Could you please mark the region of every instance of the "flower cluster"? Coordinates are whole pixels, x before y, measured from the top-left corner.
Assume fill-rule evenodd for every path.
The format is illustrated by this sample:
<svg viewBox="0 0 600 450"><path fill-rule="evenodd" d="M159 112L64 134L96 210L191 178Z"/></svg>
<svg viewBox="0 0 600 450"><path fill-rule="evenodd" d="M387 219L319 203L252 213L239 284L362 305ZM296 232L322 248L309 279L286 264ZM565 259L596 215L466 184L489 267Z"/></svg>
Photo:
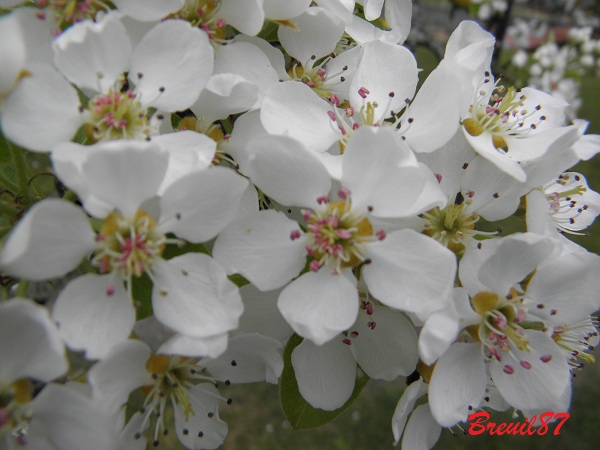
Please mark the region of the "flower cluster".
<svg viewBox="0 0 600 450"><path fill-rule="evenodd" d="M515 41L521 48L514 53L511 60L516 81L520 84L530 86L551 94L568 102L569 106L567 113L569 119L573 120L578 117L578 112L582 104L581 93L581 77L587 75L600 75L600 40L592 38L592 27L570 28L565 42L559 43L553 31L542 30L546 37L532 37L531 24L522 23L528 31L523 37L524 41ZM525 50L536 40L544 42L529 54ZM516 33L516 27L512 27L510 35Z"/></svg>
<svg viewBox="0 0 600 450"><path fill-rule="evenodd" d="M4 301L0 304L0 448L81 449L137 449L159 445L171 430L188 449L218 449L229 427L219 416L219 407L232 402L218 391L221 384L260 382L281 383L283 407L291 423L299 425L290 403L303 402L303 418L318 410L341 412L369 379L392 381L403 375L411 381L392 418L392 433L405 449L432 448L443 427L455 427L475 409L518 410L525 416L569 409L572 373L595 360L590 352L599 341L594 314L600 307L600 259L566 238L588 228L600 211L600 197L571 166L600 152L600 139L566 120L567 102L533 87L515 88L494 77L490 66L496 39L474 22L463 21L449 38L443 58L424 81L413 53L403 45L410 30L412 1L277 0L43 0L1 2L9 11L0 18L0 126L9 163L0 164L2 246L0 257ZM522 227L508 231L499 228L500 221L515 217Z"/></svg>

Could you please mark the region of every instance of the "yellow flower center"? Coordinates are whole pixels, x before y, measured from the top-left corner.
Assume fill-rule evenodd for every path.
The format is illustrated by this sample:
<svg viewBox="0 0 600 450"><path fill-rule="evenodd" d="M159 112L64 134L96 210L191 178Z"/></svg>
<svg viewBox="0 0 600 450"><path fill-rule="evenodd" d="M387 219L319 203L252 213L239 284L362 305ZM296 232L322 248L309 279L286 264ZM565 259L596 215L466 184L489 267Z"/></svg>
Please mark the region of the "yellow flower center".
<svg viewBox="0 0 600 450"><path fill-rule="evenodd" d="M459 204L448 204L445 208L441 209L437 207L422 215L425 220L423 233L433 238L454 252L459 253L465 249L465 242L470 239L473 239L478 232L475 225L479 219L479 215L475 212L471 213L466 206L466 202Z"/></svg>
<svg viewBox="0 0 600 450"><path fill-rule="evenodd" d="M85 20L93 20L96 13L100 10L106 10L107 6L104 2L96 0L36 0L36 6L43 10L36 15L39 19L45 19L49 13L58 25L58 29L54 31L56 35L75 23Z"/></svg>
<svg viewBox="0 0 600 450"><path fill-rule="evenodd" d="M383 239L381 232L374 236L372 225L367 217L352 212L350 200L329 203L323 202L326 206L323 210L304 211L304 217L307 224L307 232L308 238L307 253L312 259L310 266L311 270L317 271L324 266L331 268L333 273L340 273L342 268L353 268L365 261L363 245L378 238Z"/></svg>
<svg viewBox="0 0 600 450"><path fill-rule="evenodd" d="M538 123L525 124L527 120L541 109L540 105L535 106L534 111L528 111L524 106L526 97L520 90L513 87L506 88L496 83L490 97L484 88L478 92L470 109L470 116L462 121L462 125L471 136L479 136L485 132L491 134L492 142L495 148L504 152L509 150L506 138L522 136L536 129L540 122L547 118L540 115ZM486 77L483 84L487 84L491 82L489 78L490 74L486 72Z"/></svg>
<svg viewBox="0 0 600 450"><path fill-rule="evenodd" d="M110 213L103 222L97 238L97 248L93 263L100 268L101 273L117 271L125 278L129 278L133 275L139 277L150 268L154 260L161 257L166 242L165 236L155 230L156 221L146 212L142 210L138 210L132 220L128 220L115 212Z"/></svg>
<svg viewBox="0 0 600 450"><path fill-rule="evenodd" d="M207 35L211 43L218 45L226 43L226 21L217 15L221 5L221 0L185 0L184 6L178 11L172 15L172 17L185 20L193 25L202 29Z"/></svg>
<svg viewBox="0 0 600 450"><path fill-rule="evenodd" d="M142 106L132 91L122 92L113 89L109 89L108 93L99 95L90 100L87 108L84 112L84 128L89 140L93 142L123 139L144 139L149 135L148 118L148 111Z"/></svg>
<svg viewBox="0 0 600 450"><path fill-rule="evenodd" d="M481 291L471 298L471 305L474 311L482 317L479 326L475 326L468 330L469 334L481 342L489 352L491 358L501 361L504 353L510 353L513 345L522 350L529 350L529 342L524 333L526 310L522 307L523 297L515 289L511 289L508 295L504 299L494 292ZM526 361L521 364L530 365Z"/></svg>

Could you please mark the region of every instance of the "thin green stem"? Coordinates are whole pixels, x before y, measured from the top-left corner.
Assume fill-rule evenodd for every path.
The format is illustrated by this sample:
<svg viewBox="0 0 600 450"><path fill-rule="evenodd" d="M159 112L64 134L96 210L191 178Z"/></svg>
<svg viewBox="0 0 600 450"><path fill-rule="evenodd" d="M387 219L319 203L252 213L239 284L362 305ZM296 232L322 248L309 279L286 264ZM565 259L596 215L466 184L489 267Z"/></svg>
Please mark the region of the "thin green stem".
<svg viewBox="0 0 600 450"><path fill-rule="evenodd" d="M18 188L18 194L25 194L28 190L29 182L29 178L27 172L27 164L24 152L23 150L15 146L8 140L6 142L11 155L14 166L16 172Z"/></svg>
<svg viewBox="0 0 600 450"><path fill-rule="evenodd" d="M27 280L22 280L17 284L16 296L19 297L23 298L27 297L27 293L29 286L29 281Z"/></svg>
<svg viewBox="0 0 600 450"><path fill-rule="evenodd" d="M64 195L63 194L63 199L73 203L75 203L78 199L77 195L72 191L66 191Z"/></svg>

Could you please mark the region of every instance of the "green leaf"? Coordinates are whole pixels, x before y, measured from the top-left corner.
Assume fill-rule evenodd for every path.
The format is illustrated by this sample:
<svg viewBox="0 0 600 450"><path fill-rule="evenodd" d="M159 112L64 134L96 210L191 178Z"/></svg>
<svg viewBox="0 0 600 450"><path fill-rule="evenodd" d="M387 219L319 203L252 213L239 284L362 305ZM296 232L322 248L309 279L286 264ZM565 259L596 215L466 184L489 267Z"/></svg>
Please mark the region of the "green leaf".
<svg viewBox="0 0 600 450"><path fill-rule="evenodd" d="M277 33L279 26L278 24L270 21L266 21L266 22L262 29L257 36L269 42L274 42L278 40Z"/></svg>
<svg viewBox="0 0 600 450"><path fill-rule="evenodd" d="M0 164L9 163L11 162L11 157L7 141L6 140L2 133L0 131Z"/></svg>
<svg viewBox="0 0 600 450"><path fill-rule="evenodd" d="M138 277L132 277L132 293L136 306L136 320L141 320L150 316L153 314L152 301L152 294L153 284L148 275L145 273Z"/></svg>
<svg viewBox="0 0 600 450"><path fill-rule="evenodd" d="M178 256L191 252L198 253L202 253L210 255L210 253L204 245L199 243L195 244L190 243L183 241L183 245L167 245L164 250L161 257L168 260L172 258ZM169 234L167 238L175 238L173 235Z"/></svg>
<svg viewBox="0 0 600 450"><path fill-rule="evenodd" d="M293 429L305 429L318 427L326 424L330 422L347 409L359 395L370 379L366 374L356 378L354 390L351 396L345 404L339 409L332 411L326 411L312 407L300 394L291 362L291 357L292 351L304 340L299 335L294 334L289 340L284 351L284 367L280 382L280 399L283 411L288 421Z"/></svg>
<svg viewBox="0 0 600 450"><path fill-rule="evenodd" d="M238 287L242 287L250 283L249 282L249 281L241 275L237 274L233 274L228 276L229 280L233 282Z"/></svg>

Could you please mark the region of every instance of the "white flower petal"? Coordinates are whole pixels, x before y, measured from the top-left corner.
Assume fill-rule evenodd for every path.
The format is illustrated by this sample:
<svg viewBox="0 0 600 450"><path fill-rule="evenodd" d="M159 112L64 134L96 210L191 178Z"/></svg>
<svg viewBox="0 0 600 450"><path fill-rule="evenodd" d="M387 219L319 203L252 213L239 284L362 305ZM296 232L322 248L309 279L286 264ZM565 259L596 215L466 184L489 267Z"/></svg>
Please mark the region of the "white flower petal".
<svg viewBox="0 0 600 450"><path fill-rule="evenodd" d="M418 72L416 59L410 51L403 47L398 45L375 40L364 45L362 55L350 86L349 101L357 112L366 101L378 105L375 109L374 123L378 123L391 116L390 111L400 112L406 105L405 100L413 98L418 82ZM359 93L360 88L366 88L369 92L365 99Z"/></svg>
<svg viewBox="0 0 600 450"><path fill-rule="evenodd" d="M454 254L437 242L410 229L390 232L384 240L370 243L364 255L372 261L363 268L364 279L374 297L388 306L415 314L424 321L430 314L445 307L451 298L456 268L456 260Z"/></svg>
<svg viewBox="0 0 600 450"><path fill-rule="evenodd" d="M205 254L195 253L189 253L167 260L157 260L153 266L155 281L152 294L153 310L157 319L177 332L192 337L206 337L216 335L235 329L243 310L243 305L237 287L228 279L224 269L214 260Z"/></svg>
<svg viewBox="0 0 600 450"><path fill-rule="evenodd" d="M276 385L283 369L283 360L281 354L282 344L274 339L254 333L252 334L239 335L230 339L228 349L216 359L204 359L202 362L211 375L221 380L228 380L232 383L248 383L265 381Z"/></svg>
<svg viewBox="0 0 600 450"><path fill-rule="evenodd" d="M349 95L350 83L352 82L358 63L362 51L361 47L357 46L349 49L337 54L335 58L331 58L324 67L326 70L325 77L326 77L323 88L327 91L337 95L341 99L348 99Z"/></svg>
<svg viewBox="0 0 600 450"><path fill-rule="evenodd" d="M258 87L258 101L252 108L258 108L265 93L270 87L279 84L279 76L266 54L262 51L260 47L249 42L236 42L224 46L220 46L216 51L216 58L214 72L216 74L236 74L241 76Z"/></svg>
<svg viewBox="0 0 600 450"><path fill-rule="evenodd" d="M132 47L125 28L120 20L120 14L114 12L104 15L100 21L96 22L88 20L76 23L63 32L53 43L53 48L55 56L54 61L59 70L74 84L81 89L93 92L105 92L129 69Z"/></svg>
<svg viewBox="0 0 600 450"><path fill-rule="evenodd" d="M254 333L258 333L264 336L270 337L282 342L286 340L293 334L293 330L285 320L279 311L277 304L278 299L281 289L264 292L262 292L251 284L248 284L239 289L244 305L244 312L240 320L240 325L235 332L236 335Z"/></svg>
<svg viewBox="0 0 600 450"><path fill-rule="evenodd" d="M526 197L526 215L527 231L536 234L556 238L560 238L560 235L550 214L549 203L543 191L539 190L532 190Z"/></svg>
<svg viewBox="0 0 600 450"><path fill-rule="evenodd" d="M531 233L515 234L502 239L494 253L486 261L482 263L478 272L478 277L482 283L489 287L491 291L503 296L509 293L511 287L524 279L538 267L545 259L549 257L554 249L554 245L551 240Z"/></svg>
<svg viewBox="0 0 600 450"><path fill-rule="evenodd" d="M420 332L418 344L420 358L426 365L431 365L445 352L456 339L460 330L467 325L459 322L459 317L456 310L455 303L464 302L469 302L468 296L464 290L459 288L454 288L454 302L449 303L444 309L433 313L426 321Z"/></svg>
<svg viewBox="0 0 600 450"><path fill-rule="evenodd" d="M324 268L317 272L307 272L288 285L279 296L278 306L282 314L297 334L310 340L317 345L321 345L331 340L341 332L348 329L355 321L358 313L358 295L355 285L343 274L332 274Z"/></svg>
<svg viewBox="0 0 600 450"><path fill-rule="evenodd" d="M248 168L248 162L249 154L247 150L248 144L253 137L267 133L260 121L260 110L253 110L242 115L236 120L229 140L222 143L222 147L223 151L231 155L239 166L241 173L245 174Z"/></svg>
<svg viewBox="0 0 600 450"><path fill-rule="evenodd" d="M56 384L49 384L41 392L29 405L31 409L33 417L44 424L48 439L52 445L61 450L80 450L82 441L86 443L86 450L116 450L120 448L117 431L114 425L114 417L101 409L95 402L70 387Z"/></svg>
<svg viewBox="0 0 600 450"><path fill-rule="evenodd" d="M600 256L592 253L583 252L562 255L558 257L548 258L539 266L527 289L526 297L530 300L532 305L543 305L543 308L536 308L535 315L539 316L548 321L562 325L579 322L596 311L600 306L600 301L597 294L600 290Z"/></svg>
<svg viewBox="0 0 600 450"><path fill-rule="evenodd" d="M236 219L249 215L256 213L260 210L258 193L256 188L252 183L248 183L248 184L242 195L238 209L235 216Z"/></svg>
<svg viewBox="0 0 600 450"><path fill-rule="evenodd" d="M490 374L497 388L506 401L516 409L542 409L554 406L570 383L571 379L570 372L567 361L562 352L551 337L542 332L526 330L526 337L529 342L530 351L523 351L512 345L512 355L504 354L502 361L492 360L490 367ZM507 364L513 369L507 370Z"/></svg>
<svg viewBox="0 0 600 450"><path fill-rule="evenodd" d="M153 314L141 320L136 321L133 331L138 338L150 347L153 353L157 353L161 345L171 337L175 335L173 331L159 322Z"/></svg>
<svg viewBox="0 0 600 450"><path fill-rule="evenodd" d="M543 157L549 150L551 146L557 145L565 151L573 145L578 138L578 131L574 125L569 127L563 127L547 129L523 138L507 136L505 139L508 147L508 153L514 160L522 162L527 161L532 161Z"/></svg>
<svg viewBox="0 0 600 450"><path fill-rule="evenodd" d="M144 21L157 21L178 10L183 6L185 0L114 0L112 3L123 13L137 20Z"/></svg>
<svg viewBox="0 0 600 450"><path fill-rule="evenodd" d="M176 334L170 338L159 347L157 353L172 355L179 355L191 357L217 357L223 353L228 347L228 333L224 333L206 337L192 337L180 334Z"/></svg>
<svg viewBox="0 0 600 450"><path fill-rule="evenodd" d="M214 121L227 118L230 114L237 114L249 110L258 101L258 93L259 87L255 84L238 74L220 73L212 76L203 90L195 104L189 107L197 117L202 117L207 125L214 122Z"/></svg>
<svg viewBox="0 0 600 450"><path fill-rule="evenodd" d="M331 187L331 183L328 171L315 154L305 148L299 140L285 136L260 135L250 141L247 150L250 154L248 167L246 172L256 186L267 195L283 205L289 206L314 207L319 197L327 195Z"/></svg>
<svg viewBox="0 0 600 450"><path fill-rule="evenodd" d="M367 21L357 16L352 16L352 21L345 29L346 33L360 45L377 40L396 44L407 37L402 35L400 30L394 30L386 31L379 28Z"/></svg>
<svg viewBox="0 0 600 450"><path fill-rule="evenodd" d="M418 398L427 393L427 385L421 378L408 385L404 391L395 409L392 419L392 429L395 441L393 445L397 445L404 431L408 417L411 413Z"/></svg>
<svg viewBox="0 0 600 450"><path fill-rule="evenodd" d="M395 133L387 128L362 127L355 132L346 148L342 160L342 184L352 192L352 208L361 213L370 213L378 217L404 217L417 214L420 210L429 205L428 199L423 199L424 203L420 204L420 195L425 185L427 176L432 177L428 171L421 170L414 155Z"/></svg>
<svg viewBox="0 0 600 450"><path fill-rule="evenodd" d="M272 45L267 41L258 37L239 34L230 41L231 43L242 42L249 43L259 48L268 59L269 63L274 71L276 72L281 80L288 80L290 77L285 68L285 59L282 51L278 48ZM282 3L275 0L278 4Z"/></svg>
<svg viewBox="0 0 600 450"><path fill-rule="evenodd" d="M29 64L26 69L31 75L23 78L9 96L3 100L2 115L2 130L6 137L11 141L32 151L43 152L49 151L54 144L70 140L82 123L79 111L80 102L76 92L69 83L50 66L39 64Z"/></svg>
<svg viewBox="0 0 600 450"><path fill-rule="evenodd" d="M161 110L172 111L184 110L194 103L213 72L213 50L204 32L198 28L192 26L187 22L179 20L168 20L160 23L148 32L133 52L131 63L130 77L136 86L135 91L141 94L141 101L144 105L151 106Z"/></svg>
<svg viewBox="0 0 600 450"><path fill-rule="evenodd" d="M216 150L216 142L207 136L203 134L192 131L185 130L180 132L164 134L152 138L152 142L158 145L163 151L169 155L168 167L162 183L158 191L160 195L172 184L180 178L189 173L199 169L204 169L210 166L214 157Z"/></svg>
<svg viewBox="0 0 600 450"><path fill-rule="evenodd" d="M63 345L55 325L50 319L46 309L27 299L13 299L0 304L0 358L3 362L0 366L0 386L5 387L20 378L31 378L42 381L49 381L65 373L68 367Z"/></svg>
<svg viewBox="0 0 600 450"><path fill-rule="evenodd" d="M307 9L311 2L310 0L289 0L282 2L279 0L264 0L263 5L266 18L273 20L283 20L293 18L303 13Z"/></svg>
<svg viewBox="0 0 600 450"><path fill-rule="evenodd" d="M282 135L287 135L300 141L309 149L318 152L323 152L330 148L341 137L336 127L332 126L332 122L328 115L333 107L319 97L313 90L303 83L288 81L276 85L267 91L263 99L260 115L261 121L266 130L271 134ZM295 105L291 109L290 105Z"/></svg>
<svg viewBox="0 0 600 450"><path fill-rule="evenodd" d="M440 436L442 428L432 415L430 407L427 403L416 407L411 416L406 427L402 441L402 448L414 450L428 450L434 447Z"/></svg>
<svg viewBox="0 0 600 450"><path fill-rule="evenodd" d="M348 334L351 341L350 349L355 357L362 370L372 379L391 381L400 376L410 375L414 370L418 361L417 338L414 327L409 320L399 313L384 306L374 307L372 316L360 311L357 321ZM354 331L358 332L357 336L352 335Z"/></svg>
<svg viewBox="0 0 600 450"><path fill-rule="evenodd" d="M476 21L462 21L452 34L447 43L444 58L459 66L466 68L474 74L480 76L480 72L489 67L495 41L494 35L486 31Z"/></svg>
<svg viewBox="0 0 600 450"><path fill-rule="evenodd" d="M225 229L221 232L213 247L213 255L226 269L228 273L238 273L244 276L262 291L274 289L282 286L300 273L306 261L303 239L291 239L290 234L294 231L299 231L299 225L286 217L283 213L272 210L268 210L235 220Z"/></svg>
<svg viewBox="0 0 600 450"><path fill-rule="evenodd" d="M384 16L391 28L393 30L401 35L401 37L397 44L403 44L409 35L411 28L411 23L413 8L412 0L400 0L393 2L387 1L384 5Z"/></svg>
<svg viewBox="0 0 600 450"><path fill-rule="evenodd" d="M122 444L122 448L126 448L128 450L146 450L147 441L145 433L150 428L150 422L145 420L145 414L141 414L140 412L136 412L131 417L127 423L123 428L120 435ZM142 434L138 437L138 433Z"/></svg>
<svg viewBox="0 0 600 450"><path fill-rule="evenodd" d="M87 183L89 189L95 196L113 206L122 214L127 217L133 217L143 201L155 195L165 175L168 164L168 154L161 151L158 145L144 141L131 141L114 141L100 144L105 151L97 151L91 154L82 165L82 174Z"/></svg>
<svg viewBox="0 0 600 450"><path fill-rule="evenodd" d="M473 408L478 407L484 396L487 378L485 366L481 353L481 344L455 343L436 363L429 385L429 403L432 414L439 424L445 427L450 427L461 421L465 421L470 413L469 406Z"/></svg>
<svg viewBox="0 0 600 450"><path fill-rule="evenodd" d="M206 169L190 173L171 184L160 198L161 216L159 223L159 227L191 242L205 242L216 236L233 219L242 196L248 184L247 180L237 174L232 170L221 167L211 167Z"/></svg>
<svg viewBox="0 0 600 450"><path fill-rule="evenodd" d="M55 23L51 20L39 20L38 15L39 10L35 8L18 8L13 10L14 16L18 18L22 30L27 30L27 32L22 34L22 38L26 48L26 52L28 61L34 61L49 65L54 65L54 54L52 50L53 34L56 29ZM13 39L5 42L9 42L14 47L16 43L13 35Z"/></svg>
<svg viewBox="0 0 600 450"><path fill-rule="evenodd" d="M342 336L338 337L329 342L319 346L314 344L308 340L305 340L293 350L291 358L300 394L313 407L330 411L340 408L351 396L354 389L356 373L356 363L347 345L342 342Z"/></svg>
<svg viewBox="0 0 600 450"><path fill-rule="evenodd" d="M459 276L461 284L467 291L471 297L482 291L489 291L490 288L479 279L478 274L482 264L494 253L497 247L503 241L498 239L492 239L488 240L480 241L481 245L477 245L472 251L466 251L460 262L459 269Z"/></svg>
<svg viewBox="0 0 600 450"><path fill-rule="evenodd" d="M146 364L151 354L149 347L141 341L133 340L128 340L114 348L100 361L90 368L88 375L88 380L93 392L93 400L106 411L116 414L123 405L127 402L130 392L139 387L153 384L150 374L146 368Z"/></svg>
<svg viewBox="0 0 600 450"><path fill-rule="evenodd" d="M443 146L436 151L428 153L425 152L417 153L417 158L420 162L425 164L433 173L441 176L439 183L441 189L447 196L452 197L456 195L460 190L461 182L469 165L476 155L466 140L462 131L458 130L452 138Z"/></svg>
<svg viewBox="0 0 600 450"><path fill-rule="evenodd" d="M315 2L319 5L318 6L328 10L341 20L346 24L350 24L352 21L355 4L355 0L319 0Z"/></svg>
<svg viewBox="0 0 600 450"><path fill-rule="evenodd" d="M18 277L33 280L41 280L61 276L77 266L83 257L95 248L95 236L88 219L84 212L78 207L66 201L57 199L46 199L35 204L13 230L0 250L0 265L5 273Z"/></svg>
<svg viewBox="0 0 600 450"><path fill-rule="evenodd" d="M258 34L262 28L265 17L262 5L262 0L226 0L221 3L218 12L218 16L223 18L227 23L235 28L243 34L252 35Z"/></svg>
<svg viewBox="0 0 600 450"><path fill-rule="evenodd" d="M60 334L66 345L75 350L85 350L87 359L100 359L104 357L116 346L127 340L135 322L135 312L129 296L127 292L120 282L116 282L112 275L99 275L87 274L77 278L69 283L62 291L57 299L52 312L52 317L58 324Z"/></svg>
<svg viewBox="0 0 600 450"><path fill-rule="evenodd" d="M384 3L384 0L361 0L364 7L364 12L366 20L373 21L380 17L381 15Z"/></svg>
<svg viewBox="0 0 600 450"><path fill-rule="evenodd" d="M0 22L0 59L2 62L2 69L0 69L0 97L6 95L14 86L18 80L19 75L25 64L26 58L26 47L23 38L24 33L20 22L15 14L3 16Z"/></svg>
<svg viewBox="0 0 600 450"><path fill-rule="evenodd" d="M478 213L489 221L501 220L507 218L517 210L521 200L521 196L529 190L524 184L516 182L513 177L498 169L494 164L485 158L478 156L470 161L468 166L465 170L460 189L464 198L470 198L470 210Z"/></svg>
<svg viewBox="0 0 600 450"><path fill-rule="evenodd" d="M477 153L491 162L500 170L514 178L517 181L522 183L526 181L527 177L526 173L519 163L519 162L512 159L507 153L503 153L495 148L492 142L492 137L490 133L485 132L478 136L471 136L462 126L466 139Z"/></svg>
<svg viewBox="0 0 600 450"><path fill-rule="evenodd" d="M461 91L457 88L462 81L459 76L450 65L442 64L432 71L423 84L405 114L403 114L400 131L406 139L406 143L416 152L431 152L445 145L454 135L459 127L461 98Z"/></svg>
<svg viewBox="0 0 600 450"><path fill-rule="evenodd" d="M58 177L67 187L76 192L78 197L87 213L96 218L101 219L107 216L115 207L97 198L90 190L82 171L82 166L92 152L105 150L102 144L86 146L71 142L63 142L53 147L51 155L52 163L55 172Z"/></svg>
<svg viewBox="0 0 600 450"><path fill-rule="evenodd" d="M280 26L278 30L278 37L282 46L288 54L300 62L303 66L309 64L311 58L318 60L334 51L336 45L344 33L344 23L333 14L327 10L316 7L311 7L306 10L306 12L294 18L293 22L296 26L297 30L287 27Z"/></svg>
<svg viewBox="0 0 600 450"><path fill-rule="evenodd" d="M600 135L585 135L580 137L573 147L573 149L581 160L589 160L599 152L600 152Z"/></svg>
<svg viewBox="0 0 600 450"><path fill-rule="evenodd" d="M193 414L185 414L180 403L174 409L175 427L179 441L188 449L216 449L222 444L227 434L228 428L227 424L219 418L219 413L218 409L221 397L218 391L212 384L206 383L201 383L188 389L187 393Z"/></svg>

